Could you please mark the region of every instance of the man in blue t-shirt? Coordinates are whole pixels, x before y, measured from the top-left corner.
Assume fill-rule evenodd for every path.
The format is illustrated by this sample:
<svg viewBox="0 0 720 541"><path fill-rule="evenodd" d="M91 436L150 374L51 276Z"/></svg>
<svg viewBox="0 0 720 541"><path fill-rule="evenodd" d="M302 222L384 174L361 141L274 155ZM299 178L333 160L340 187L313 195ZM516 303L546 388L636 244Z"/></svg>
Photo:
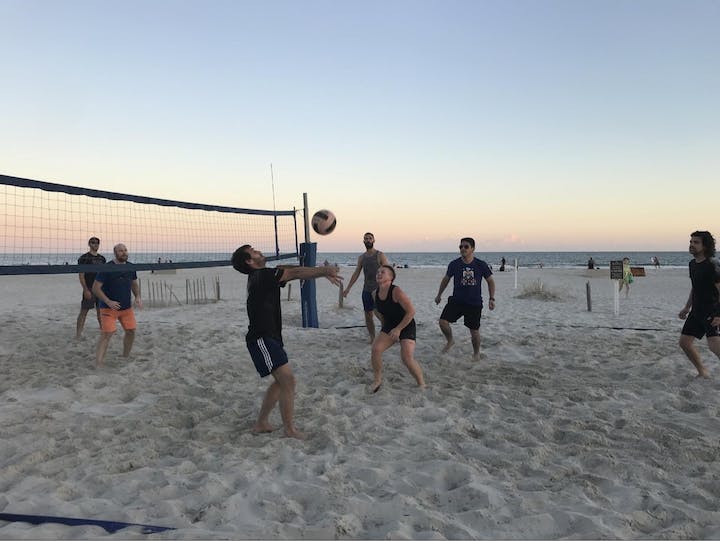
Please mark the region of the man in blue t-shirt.
<svg viewBox="0 0 720 541"><path fill-rule="evenodd" d="M98 343L96 354L97 366L102 368L110 339L116 330L116 326L118 319L125 332L123 344L123 357L128 357L134 341L136 322L132 306L131 291L134 296L137 307L142 309L142 301L136 272L131 269L119 271L101 271L96 275L92 290L94 295L99 299L99 305L101 321L101 336ZM128 250L124 244L118 244L114 246L115 258L107 265L126 265L128 261Z"/></svg>
<svg viewBox="0 0 720 541"><path fill-rule="evenodd" d="M441 353L447 353L454 343L453 334L449 323L454 323L463 315L464 325L470 330L473 349L473 360L480 360L480 323L483 304L481 284L483 277L487 283L489 296L489 310L495 310L495 285L491 270L486 262L474 257L475 242L473 238L467 237L461 239L459 246L461 257L450 262L445 275L441 281L438 293L435 299L436 304L441 303L441 296L452 277L453 281L453 295L448 298L448 302L444 308L439 321L440 328L447 341Z"/></svg>

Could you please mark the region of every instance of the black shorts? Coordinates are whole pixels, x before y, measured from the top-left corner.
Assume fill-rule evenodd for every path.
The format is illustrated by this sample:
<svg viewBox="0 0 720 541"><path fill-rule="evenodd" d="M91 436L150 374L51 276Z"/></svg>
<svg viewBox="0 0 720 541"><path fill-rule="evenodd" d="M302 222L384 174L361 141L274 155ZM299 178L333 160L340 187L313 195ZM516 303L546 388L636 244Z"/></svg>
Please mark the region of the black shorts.
<svg viewBox="0 0 720 541"><path fill-rule="evenodd" d="M265 377L281 366L288 363L288 357L282 345L278 340L267 337L261 337L254 341L247 341L247 347L251 357L258 373L261 377Z"/></svg>
<svg viewBox="0 0 720 541"><path fill-rule="evenodd" d="M457 321L462 316L464 316L464 325L471 330L476 330L480 328L481 315L482 311L482 306L457 303L454 300L452 296L448 298L448 302L442 312L440 319L453 323Z"/></svg>
<svg viewBox="0 0 720 541"><path fill-rule="evenodd" d="M686 320L682 330L681 334L686 335L691 335L701 340L705 335L707 338L720 336L720 327L713 327L709 324L713 318L712 316L703 316L691 311Z"/></svg>
<svg viewBox="0 0 720 541"><path fill-rule="evenodd" d="M400 332L400 340L408 339L415 341L416 339L416 324L413 318L408 325ZM385 328L384 325L380 332L383 332L389 334L394 327Z"/></svg>
<svg viewBox="0 0 720 541"><path fill-rule="evenodd" d="M85 299L84 294L81 301L81 309L85 309L88 310L93 308L97 308L99 301L99 299L94 295L92 295L91 299Z"/></svg>

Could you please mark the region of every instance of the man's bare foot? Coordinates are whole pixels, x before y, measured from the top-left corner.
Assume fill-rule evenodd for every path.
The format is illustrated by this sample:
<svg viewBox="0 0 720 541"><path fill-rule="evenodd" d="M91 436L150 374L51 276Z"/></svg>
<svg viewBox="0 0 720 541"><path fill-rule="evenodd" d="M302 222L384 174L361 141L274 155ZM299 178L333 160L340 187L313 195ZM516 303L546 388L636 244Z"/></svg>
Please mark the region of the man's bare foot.
<svg viewBox="0 0 720 541"><path fill-rule="evenodd" d="M306 438L305 434L293 427L292 429L286 429L285 432L286 437L293 438L300 440L305 440Z"/></svg>
<svg viewBox="0 0 720 541"><path fill-rule="evenodd" d="M262 422L264 423L257 423L253 426L252 431L252 432L257 433L268 433L274 431L274 427L267 422Z"/></svg>
<svg viewBox="0 0 720 541"><path fill-rule="evenodd" d="M377 393L380 389L382 385L382 380L378 381L374 381L373 384L368 387L368 391L372 394Z"/></svg>
<svg viewBox="0 0 720 541"><path fill-rule="evenodd" d="M447 343L440 352L443 353L443 354L448 352L454 344L454 339L452 339L447 342Z"/></svg>
<svg viewBox="0 0 720 541"><path fill-rule="evenodd" d="M700 378L710 378L710 374L709 373L707 370L701 370L703 371L699 371L698 375L695 377Z"/></svg>

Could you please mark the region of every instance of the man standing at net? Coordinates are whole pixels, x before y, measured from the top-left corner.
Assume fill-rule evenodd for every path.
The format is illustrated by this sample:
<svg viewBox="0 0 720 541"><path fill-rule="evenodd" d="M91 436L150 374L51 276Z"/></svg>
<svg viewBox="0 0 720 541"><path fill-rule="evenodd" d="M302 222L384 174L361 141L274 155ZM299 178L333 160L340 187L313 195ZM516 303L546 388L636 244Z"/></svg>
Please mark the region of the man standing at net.
<svg viewBox="0 0 720 541"><path fill-rule="evenodd" d="M254 433L271 432L273 428L269 421L270 414L278 402L286 436L304 440L304 435L295 427L293 419L294 411L295 377L289 364L282 337L282 318L280 300L280 289L288 281L298 279L304 280L325 277L336 286L342 287L342 278L337 275L337 266L309 267L281 266L275 268L266 268L266 257L258 250L249 245L242 245L232 255L232 265L237 271L248 275L247 286L247 309L249 324L246 340L247 347L256 369L262 378L272 375L274 380L266 392L258 418L253 428Z"/></svg>
<svg viewBox="0 0 720 541"><path fill-rule="evenodd" d="M79 278L83 291L81 303L81 309L76 321L76 339L80 339L89 310L95 308L98 323L100 326L100 314L97 297L93 294L92 289L96 274L93 272L80 272ZM105 264L106 260L104 256L98 253L100 243L100 239L96 237L91 237L88 242L89 250L78 259L78 265L91 264Z"/></svg>
<svg viewBox="0 0 720 541"><path fill-rule="evenodd" d="M142 309L142 301L136 272L132 270L123 270L116 272L101 271L97 274L93 287L93 292L99 299L101 322L101 336L97 346L96 357L97 368L104 366L104 360L111 337L116 331L116 326L118 319L125 332L123 343L123 357L128 357L131 351L137 326L132 306L131 291L134 296L137 307ZM107 265L126 265L128 261L128 251L125 245L120 243L114 246L114 259Z"/></svg>
<svg viewBox="0 0 720 541"><path fill-rule="evenodd" d="M383 265L388 265L387 257L380 251L374 248L375 239L373 233L367 232L363 238L363 243L367 251L359 256L356 269L351 277L349 282L342 295L346 298L357 279L362 271L364 275L364 284L362 294L362 300L366 325L370 338L370 343L374 342L375 337L374 310L375 306L372 294L378 287L376 277L378 269Z"/></svg>

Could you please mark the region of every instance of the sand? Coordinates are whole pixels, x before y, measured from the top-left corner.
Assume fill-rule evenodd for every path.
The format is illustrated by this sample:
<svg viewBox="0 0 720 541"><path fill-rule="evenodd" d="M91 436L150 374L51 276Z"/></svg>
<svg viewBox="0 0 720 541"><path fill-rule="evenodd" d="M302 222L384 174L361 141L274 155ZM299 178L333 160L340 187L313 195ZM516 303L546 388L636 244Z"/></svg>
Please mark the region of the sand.
<svg viewBox="0 0 720 541"><path fill-rule="evenodd" d="M298 282L293 283L291 301L283 291L284 339L297 379L296 422L309 436L304 443L273 434L255 435L250 432L268 381L258 378L245 347L245 278L231 269L180 271L175 275L141 274L141 280L165 281L184 302L185 279L220 276L221 302L148 308L138 313L139 329L131 359L122 359L120 332L111 342L104 369L94 369L94 349L98 331L91 313L82 341L73 338L81 291L76 275L0 277L0 359L3 377L0 386L0 512L78 517L169 526L177 530L147 536L134 526L111 535L99 527L0 522L0 539L100 538L141 539L336 538L387 539L720 538L720 366L703 341L699 347L712 378L700 379L677 345L682 322L676 317L690 290L686 269L648 269L648 276L636 279L628 298L620 297L620 315L614 314L612 285L607 275L580 270L541 269L521 270L515 290L513 272L495 273L497 308L483 313L483 360L473 363L469 332L459 323L453 326L456 344L448 355L439 354L444 342L436 323L442 309L433 302L443 269L399 269L396 282L415 302L418 333L416 356L423 368L429 389L420 392L400 361L398 346L385 353L385 382L377 395L367 394L372 377L358 283L339 309L337 289L324 279L317 282L320 329L301 329ZM544 296L520 297L525 288L542 283ZM591 283L593 312L586 311L586 285ZM280 427L277 410L270 419ZM348 281L352 268L341 271Z"/></svg>

